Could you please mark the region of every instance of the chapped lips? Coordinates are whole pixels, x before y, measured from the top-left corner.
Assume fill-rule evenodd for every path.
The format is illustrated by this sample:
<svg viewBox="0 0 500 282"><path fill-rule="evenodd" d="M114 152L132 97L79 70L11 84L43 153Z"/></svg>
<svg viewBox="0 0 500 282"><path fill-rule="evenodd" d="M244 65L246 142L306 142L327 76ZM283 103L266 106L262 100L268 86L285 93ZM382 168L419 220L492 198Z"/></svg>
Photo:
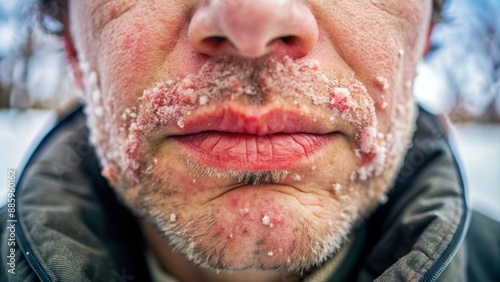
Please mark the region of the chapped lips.
<svg viewBox="0 0 500 282"><path fill-rule="evenodd" d="M294 111L273 110L262 113L247 113L232 109L222 109L212 112L198 115L194 115L186 120L181 135L170 136L183 147L190 156L203 164L219 168L245 170L269 170L288 169L298 166L306 160L311 160L316 154L336 137L337 133L332 132L310 119Z"/></svg>

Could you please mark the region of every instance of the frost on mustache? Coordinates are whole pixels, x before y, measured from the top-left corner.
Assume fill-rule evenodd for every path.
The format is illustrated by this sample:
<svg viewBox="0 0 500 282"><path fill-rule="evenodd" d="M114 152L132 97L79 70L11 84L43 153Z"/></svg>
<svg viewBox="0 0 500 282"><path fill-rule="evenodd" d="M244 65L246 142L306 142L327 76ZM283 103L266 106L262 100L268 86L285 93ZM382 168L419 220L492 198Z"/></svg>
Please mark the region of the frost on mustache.
<svg viewBox="0 0 500 282"><path fill-rule="evenodd" d="M380 175L384 165L386 152L384 136L378 133L378 123L373 102L363 84L354 78L339 78L333 73L326 75L319 71L319 62L312 60L295 60L285 57L281 59L272 58L258 63L232 59L208 61L198 72L185 77L158 83L155 87L145 90L139 101L140 106L136 109L127 109L122 117L129 120L128 136L122 146L116 146L117 150L125 148L118 163L122 171L126 172L129 179L137 183L139 179L140 164L139 159L139 149L142 141L158 128L175 125L183 129L185 119L199 108L217 104L218 102L245 98L252 104L264 104L270 95L291 98L295 105L306 102L314 107L328 107L331 111L331 123L349 123L356 131L355 141L357 145L356 154L364 162L359 170L353 173L353 178L364 181L371 177ZM258 175L235 171L222 173L220 170L196 167L199 171L218 178L235 177L244 182L256 183L274 181L289 173L281 171L278 176L265 173Z"/></svg>

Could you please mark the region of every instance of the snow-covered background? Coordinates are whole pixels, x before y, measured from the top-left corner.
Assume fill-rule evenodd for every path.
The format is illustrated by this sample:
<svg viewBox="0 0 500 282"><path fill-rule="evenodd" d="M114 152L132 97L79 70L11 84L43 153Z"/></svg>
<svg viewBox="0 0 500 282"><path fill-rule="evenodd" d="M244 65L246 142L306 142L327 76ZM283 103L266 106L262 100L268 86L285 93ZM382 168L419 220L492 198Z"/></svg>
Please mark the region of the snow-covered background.
<svg viewBox="0 0 500 282"><path fill-rule="evenodd" d="M451 0L445 11L443 22L436 27L432 38L434 49L427 57L420 67L420 74L417 78L415 91L417 98L435 112L450 112L451 118L458 121L470 120L479 121L500 122L500 0Z"/></svg>

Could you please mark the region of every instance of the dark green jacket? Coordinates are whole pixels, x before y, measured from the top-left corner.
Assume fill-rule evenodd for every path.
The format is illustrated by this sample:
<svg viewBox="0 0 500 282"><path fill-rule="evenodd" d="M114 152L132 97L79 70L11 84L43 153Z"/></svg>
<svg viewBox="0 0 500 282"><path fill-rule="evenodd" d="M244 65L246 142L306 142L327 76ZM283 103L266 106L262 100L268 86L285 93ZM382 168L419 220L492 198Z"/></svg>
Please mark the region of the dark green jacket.
<svg viewBox="0 0 500 282"><path fill-rule="evenodd" d="M85 125L85 117L80 107L60 120L57 126L44 138L27 163L22 175L18 175L18 182L15 197L15 218L7 218L9 210L3 209L0 219L2 269L0 273L0 281L146 281L150 280L144 257L144 242L137 223L132 215L117 199L113 191L100 175L99 165L92 147L89 142L89 132ZM468 239L464 245L470 215L463 183L458 167L450 148L445 131L435 116L421 110L412 147L408 150L404 164L390 193L388 202L381 206L354 231L352 244L337 273L329 276L329 281L449 281L500 281L499 271L500 231L493 223L478 232L471 231L468 237L483 244L480 252L470 246ZM14 255L15 275L8 272L14 265L9 263ZM15 246L8 246L9 238L14 237ZM477 235L491 238L471 238Z"/></svg>

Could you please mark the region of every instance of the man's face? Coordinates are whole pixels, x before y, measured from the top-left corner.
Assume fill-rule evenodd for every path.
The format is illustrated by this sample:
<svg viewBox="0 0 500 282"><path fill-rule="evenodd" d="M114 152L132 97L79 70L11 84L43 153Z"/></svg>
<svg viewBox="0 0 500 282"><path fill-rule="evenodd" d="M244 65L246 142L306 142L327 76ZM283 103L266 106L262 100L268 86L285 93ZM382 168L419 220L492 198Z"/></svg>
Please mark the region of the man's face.
<svg viewBox="0 0 500 282"><path fill-rule="evenodd" d="M247 268L299 270L319 263L337 251L354 224L382 201L396 174L413 129L414 113L411 88L417 62L423 53L431 14L431 1L359 0L304 1L234 0L186 1L90 0L70 2L70 22L85 86L90 128L104 168L103 173L130 207L142 218L153 225L172 247L199 265L220 269L243 269Z"/></svg>

